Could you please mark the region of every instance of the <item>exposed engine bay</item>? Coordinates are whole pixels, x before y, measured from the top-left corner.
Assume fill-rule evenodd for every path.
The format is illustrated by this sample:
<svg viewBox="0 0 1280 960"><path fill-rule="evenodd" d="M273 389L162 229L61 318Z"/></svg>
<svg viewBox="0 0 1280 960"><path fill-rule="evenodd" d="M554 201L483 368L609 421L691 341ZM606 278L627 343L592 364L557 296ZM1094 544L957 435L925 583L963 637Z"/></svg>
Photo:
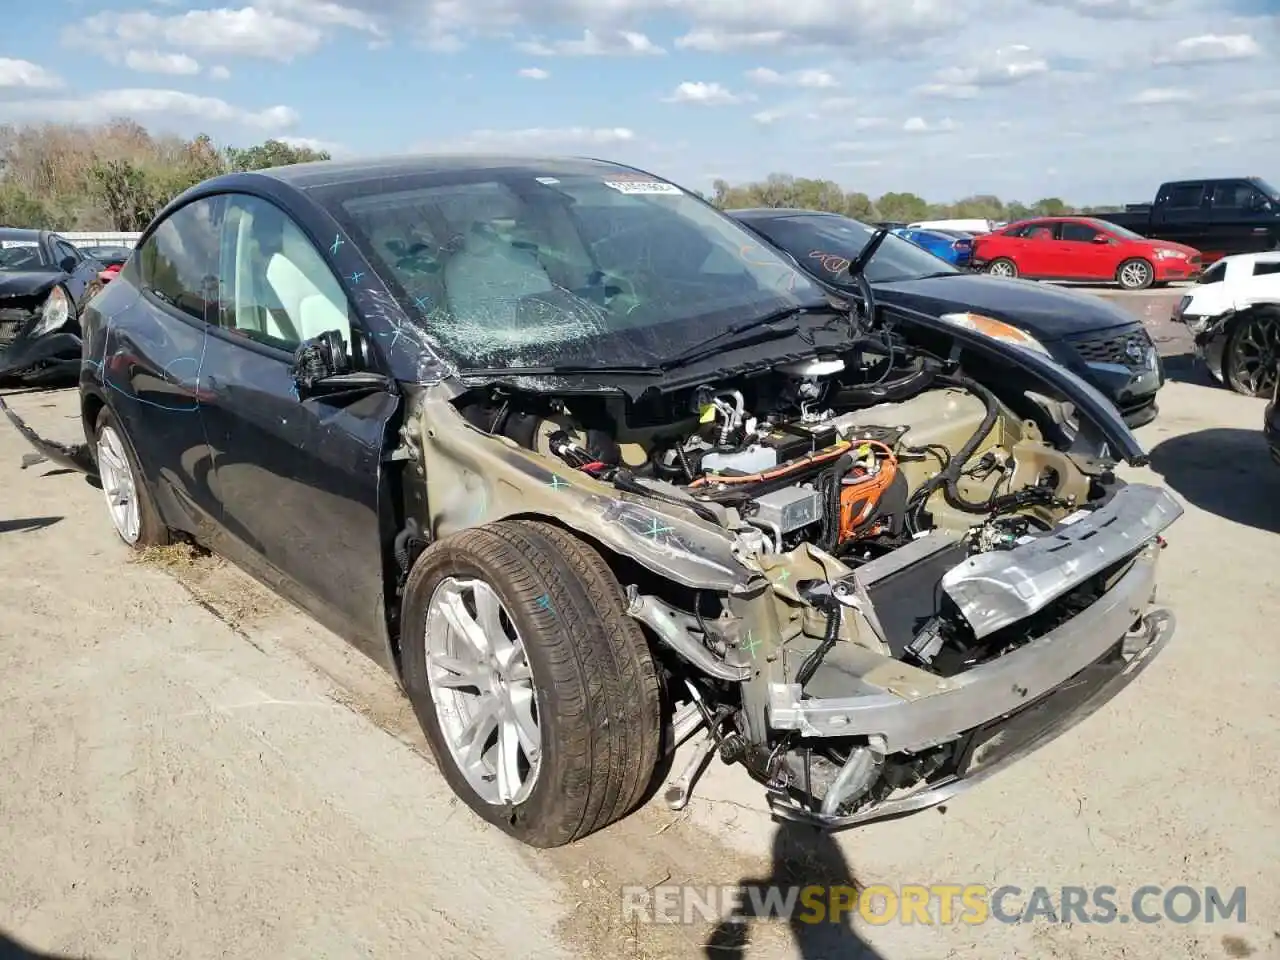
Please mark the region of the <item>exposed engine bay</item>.
<svg viewBox="0 0 1280 960"><path fill-rule="evenodd" d="M676 716L674 738L705 726L702 756L743 763L771 792L776 811L793 818L847 824L892 815L894 801L921 807L920 799L975 773L976 739L993 736L988 721L1000 720L1003 739L1010 719L1057 695L1055 684L1021 693L1007 711L998 708L1006 684L992 676L996 662L1040 641L1094 605L1150 555L1160 531L1181 512L1156 489L1150 502L1116 479L1108 462L1070 452L1046 440L1037 421L1018 417L989 387L953 366L911 351L860 348L781 363L765 372L670 392L650 391L635 401L618 394L548 395L491 384L458 397L454 404L471 425L643 501L687 512L731 537L735 556L763 576L764 591L742 596L682 588L645 570L622 571L633 613L656 638ZM1122 639L1131 628L1151 641L1163 630L1124 610L1106 641L1078 665L1092 669L1108 657L1123 666ZM936 702L973 680L951 718L943 711L917 728L888 708ZM1138 526L1120 535L1107 509L1138 517ZM672 806L684 805L695 772L671 789ZM1149 592L1145 567L1127 589ZM983 695L979 681L1000 685L1000 695ZM1068 529L1098 540L1066 540Z"/></svg>

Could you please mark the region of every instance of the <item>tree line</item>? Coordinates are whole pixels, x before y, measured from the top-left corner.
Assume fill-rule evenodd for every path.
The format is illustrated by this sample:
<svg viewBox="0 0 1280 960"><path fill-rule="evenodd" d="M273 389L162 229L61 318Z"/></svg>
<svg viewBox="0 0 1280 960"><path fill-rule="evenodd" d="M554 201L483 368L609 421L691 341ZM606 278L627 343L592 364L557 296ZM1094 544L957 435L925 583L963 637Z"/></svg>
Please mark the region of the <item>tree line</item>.
<svg viewBox="0 0 1280 960"><path fill-rule="evenodd" d="M798 177L777 172L761 181L732 185L723 180L714 180L712 193L705 197L722 209L758 207L811 209L838 213L867 222L887 221L910 222L931 219L987 219L997 221L1012 221L1035 216L1052 216L1117 212L1120 207L1076 207L1057 197L1042 198L1030 204L1017 201L1006 202L993 195L975 195L950 203L932 203L911 192L890 192L873 199L865 192L847 191L832 181Z"/></svg>
<svg viewBox="0 0 1280 960"><path fill-rule="evenodd" d="M66 231L91 230L141 231L169 199L198 182L218 174L329 158L330 154L272 139L246 148L218 147L206 134L187 139L172 135L155 135L130 119L115 119L99 125L46 124L0 127L0 226L37 227ZM932 203L911 192L890 192L873 199L865 192L845 190L833 181L775 173L760 181L734 185L718 179L707 199L722 208L753 207L790 207L838 212L863 221L904 221L949 218L980 218L1007 222L1025 217L1114 212L1116 207L1075 207L1054 196L1032 202L1004 201L993 195L975 195L950 203Z"/></svg>
<svg viewBox="0 0 1280 960"><path fill-rule="evenodd" d="M154 135L130 119L115 119L99 125L43 124L24 126L0 125L0 226L44 228L65 231L141 231L170 199L197 182L219 174L329 158L330 154L272 139L246 148L217 146L206 134L187 139L171 135Z"/></svg>

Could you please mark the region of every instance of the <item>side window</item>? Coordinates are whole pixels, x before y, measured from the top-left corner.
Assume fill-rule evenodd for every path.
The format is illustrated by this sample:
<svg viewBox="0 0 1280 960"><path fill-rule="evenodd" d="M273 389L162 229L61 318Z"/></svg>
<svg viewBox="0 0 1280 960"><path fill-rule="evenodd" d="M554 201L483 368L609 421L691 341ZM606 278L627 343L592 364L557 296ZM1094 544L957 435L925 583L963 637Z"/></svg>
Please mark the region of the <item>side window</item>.
<svg viewBox="0 0 1280 960"><path fill-rule="evenodd" d="M1253 272L1253 276L1274 275L1280 274L1280 261L1273 261L1267 262L1259 261L1255 261Z"/></svg>
<svg viewBox="0 0 1280 960"><path fill-rule="evenodd" d="M1086 243L1092 243L1098 235L1097 230L1085 224L1074 222L1063 222L1060 226L1060 239L1064 241Z"/></svg>
<svg viewBox="0 0 1280 960"><path fill-rule="evenodd" d="M1200 208L1204 191L1203 184L1196 183L1175 186L1171 188L1166 205L1170 208L1177 209Z"/></svg>
<svg viewBox="0 0 1280 960"><path fill-rule="evenodd" d="M1221 282L1225 279L1227 264L1220 261L1207 269L1202 275L1199 281L1199 286L1207 285Z"/></svg>
<svg viewBox="0 0 1280 960"><path fill-rule="evenodd" d="M292 219L274 204L256 197L238 195L229 197L221 228L221 295L216 324L259 343L292 352L299 344L327 332L338 331L350 351L352 342L349 301L325 259Z"/></svg>
<svg viewBox="0 0 1280 960"><path fill-rule="evenodd" d="M153 297L198 320L213 320L218 288L218 236L216 227L220 198L205 198L185 205L175 211L158 226L131 261L137 263L138 279L142 288Z"/></svg>
<svg viewBox="0 0 1280 960"><path fill-rule="evenodd" d="M1249 210L1255 191L1251 184L1240 182L1223 182L1214 185L1212 202L1214 209L1227 209L1240 211Z"/></svg>
<svg viewBox="0 0 1280 960"><path fill-rule="evenodd" d="M70 257L74 259L78 265L83 258L79 251L69 243L63 240L59 239L54 241L54 247L56 256L59 263L65 258Z"/></svg>

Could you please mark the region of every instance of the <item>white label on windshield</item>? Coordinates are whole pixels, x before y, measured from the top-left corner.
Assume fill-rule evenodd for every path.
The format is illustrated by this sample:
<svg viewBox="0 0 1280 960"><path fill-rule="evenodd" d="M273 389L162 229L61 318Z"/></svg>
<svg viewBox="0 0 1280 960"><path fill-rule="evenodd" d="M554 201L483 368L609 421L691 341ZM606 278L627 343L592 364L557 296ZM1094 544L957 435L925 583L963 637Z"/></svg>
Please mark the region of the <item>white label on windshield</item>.
<svg viewBox="0 0 1280 960"><path fill-rule="evenodd" d="M0 242L0 248L4 249L23 248L34 248L38 246L37 241L23 240L4 240Z"/></svg>
<svg viewBox="0 0 1280 960"><path fill-rule="evenodd" d="M683 192L674 185L669 183L653 181L604 181L605 185L619 192L626 194L650 194L679 195Z"/></svg>
<svg viewBox="0 0 1280 960"><path fill-rule="evenodd" d="M560 183L559 179L552 177L536 177L535 180L539 183L545 185L555 185Z"/></svg>

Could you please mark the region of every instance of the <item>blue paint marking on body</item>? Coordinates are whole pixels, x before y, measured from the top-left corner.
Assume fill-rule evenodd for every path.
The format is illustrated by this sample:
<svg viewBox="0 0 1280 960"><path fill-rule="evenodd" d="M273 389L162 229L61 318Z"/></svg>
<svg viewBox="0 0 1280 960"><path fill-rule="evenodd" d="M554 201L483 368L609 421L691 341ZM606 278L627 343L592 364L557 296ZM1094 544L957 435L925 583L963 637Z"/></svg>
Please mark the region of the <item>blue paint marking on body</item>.
<svg viewBox="0 0 1280 960"><path fill-rule="evenodd" d="M341 246L345 245L345 242L340 235L336 234L330 249L331 256L336 256Z"/></svg>
<svg viewBox="0 0 1280 960"><path fill-rule="evenodd" d="M365 275L364 272L358 271L354 271L347 279L353 284L359 284Z"/></svg>

